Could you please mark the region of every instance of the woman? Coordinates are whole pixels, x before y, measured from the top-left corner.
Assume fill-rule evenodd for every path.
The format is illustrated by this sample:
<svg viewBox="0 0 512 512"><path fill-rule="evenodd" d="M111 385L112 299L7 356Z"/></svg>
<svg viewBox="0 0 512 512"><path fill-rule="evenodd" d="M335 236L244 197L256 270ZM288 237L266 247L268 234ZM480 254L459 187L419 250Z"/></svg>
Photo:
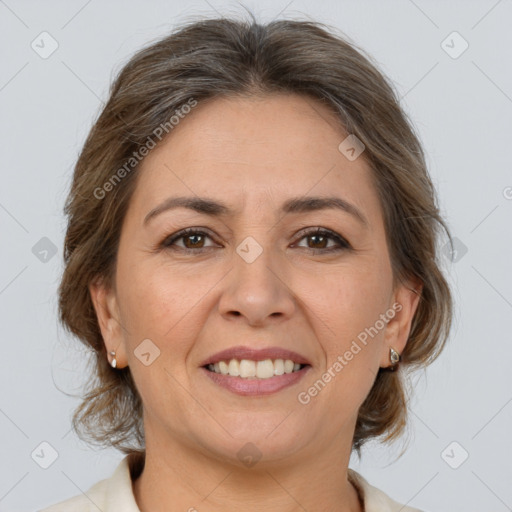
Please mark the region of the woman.
<svg viewBox="0 0 512 512"><path fill-rule="evenodd" d="M438 266L438 234L446 225L440 215L420 144L390 84L361 50L316 22L276 21L267 25L223 19L194 22L137 53L121 71L79 157L65 210L69 221L65 243L65 266L59 301L62 323L95 353L95 377L73 419L79 436L102 446L114 446L126 455L112 476L96 484L86 493L45 509L49 511L212 511L217 510L414 511L375 487L348 466L350 455L372 437L391 442L404 431L407 415L403 370L425 367L439 355L449 333L452 311L451 292Z"/></svg>

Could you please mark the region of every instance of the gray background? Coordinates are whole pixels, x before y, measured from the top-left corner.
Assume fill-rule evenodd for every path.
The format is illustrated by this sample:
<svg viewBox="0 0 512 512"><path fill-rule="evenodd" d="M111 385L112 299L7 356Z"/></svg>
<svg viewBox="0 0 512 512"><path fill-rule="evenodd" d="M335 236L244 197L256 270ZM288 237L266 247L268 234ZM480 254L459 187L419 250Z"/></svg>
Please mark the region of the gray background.
<svg viewBox="0 0 512 512"><path fill-rule="evenodd" d="M512 511L511 427L512 412L511 359L512 277L510 272L512 203L511 142L512 96L511 47L512 2L508 0L429 2L423 0L306 2L265 0L244 2L263 22L278 17L310 17L335 25L375 58L384 72L393 80L402 96L402 104L417 126L428 157L430 171L439 193L441 209L460 244L455 262L443 257L456 302L455 322L446 352L435 364L415 376L408 449L398 460L404 441L387 447L369 443L360 464L354 457L350 465L398 501L432 512ZM123 454L113 451L93 451L70 433L70 415L79 401L61 391L78 394L86 368L82 346L63 332L57 321L56 292L62 267L61 255L65 225L62 210L74 163L91 123L106 98L110 79L135 50L193 16L244 12L235 2L215 1L31 1L0 0L0 119L1 161L0 217L2 248L0 255L0 302L2 339L0 365L0 511L31 511L87 490L95 482L110 475ZM43 30L59 43L56 51L46 59L32 49L32 40L40 47ZM44 458L30 455L47 441L59 456L46 470L39 466L50 461L51 450L43 445ZM470 46L460 55L464 42L451 34L456 30ZM44 48L50 50L51 39L45 39Z"/></svg>

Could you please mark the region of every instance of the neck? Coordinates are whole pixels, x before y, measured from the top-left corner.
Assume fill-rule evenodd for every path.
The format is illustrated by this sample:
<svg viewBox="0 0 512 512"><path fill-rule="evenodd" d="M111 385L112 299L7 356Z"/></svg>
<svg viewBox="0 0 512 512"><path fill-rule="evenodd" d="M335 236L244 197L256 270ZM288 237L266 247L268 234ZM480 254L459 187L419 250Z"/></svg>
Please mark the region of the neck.
<svg viewBox="0 0 512 512"><path fill-rule="evenodd" d="M326 450L323 458L318 456L318 451L286 461L260 462L249 468L242 467L234 461L220 460L181 443L174 443L167 438L165 450L161 442L155 443L148 442L153 436L147 436L145 463L141 474L133 481L133 490L136 501L141 512L178 511L201 512L250 510L256 512L291 512L309 510L325 510L341 512L362 512L363 508L356 490L346 477L350 453L350 444L346 450Z"/></svg>

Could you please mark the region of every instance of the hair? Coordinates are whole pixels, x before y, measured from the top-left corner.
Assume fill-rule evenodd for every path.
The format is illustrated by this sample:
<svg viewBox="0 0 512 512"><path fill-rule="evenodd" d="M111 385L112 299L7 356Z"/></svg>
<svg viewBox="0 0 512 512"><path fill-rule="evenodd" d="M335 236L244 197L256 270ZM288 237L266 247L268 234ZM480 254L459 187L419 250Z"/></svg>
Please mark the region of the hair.
<svg viewBox="0 0 512 512"><path fill-rule="evenodd" d="M370 392L359 409L352 445L358 454L367 440L381 436L384 443L400 436L407 423L407 396L403 370L424 368L438 357L448 338L452 320L452 296L440 267L439 236L444 229L453 247L451 235L439 212L434 188L429 176L422 147L411 123L400 106L398 93L364 51L327 25L314 21L279 20L264 24L257 23L252 16L249 21L224 18L204 19L184 24L171 34L138 51L117 74L111 86L108 99L88 135L77 161L64 210L68 222L64 245L64 269L59 289L59 318L61 323L91 351L92 372L83 397L72 418L72 425L79 438L91 444L115 448L126 454L145 454L142 402L129 367L114 370L110 365L88 287L96 278L115 288L116 258L123 220L134 189L140 163L137 153L165 128L172 137L169 120L186 103L224 97L265 95L274 93L297 94L313 99L331 109L347 133L354 135L366 145L362 157L369 164L382 209L394 284L413 278L420 280L423 285L406 346L402 354L399 372L380 368Z"/></svg>

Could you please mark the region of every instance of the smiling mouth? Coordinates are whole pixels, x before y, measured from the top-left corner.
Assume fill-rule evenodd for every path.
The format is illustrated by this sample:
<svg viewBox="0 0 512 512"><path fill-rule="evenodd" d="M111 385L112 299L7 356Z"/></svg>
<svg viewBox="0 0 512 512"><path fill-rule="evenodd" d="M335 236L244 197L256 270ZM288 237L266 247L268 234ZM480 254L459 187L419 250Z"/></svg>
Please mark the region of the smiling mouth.
<svg viewBox="0 0 512 512"><path fill-rule="evenodd" d="M203 367L210 371L217 374L245 379L253 379L264 380L287 374L295 373L311 365L295 363L292 359L267 359L258 361L247 359L231 359L229 360L222 360L213 364L208 364Z"/></svg>

